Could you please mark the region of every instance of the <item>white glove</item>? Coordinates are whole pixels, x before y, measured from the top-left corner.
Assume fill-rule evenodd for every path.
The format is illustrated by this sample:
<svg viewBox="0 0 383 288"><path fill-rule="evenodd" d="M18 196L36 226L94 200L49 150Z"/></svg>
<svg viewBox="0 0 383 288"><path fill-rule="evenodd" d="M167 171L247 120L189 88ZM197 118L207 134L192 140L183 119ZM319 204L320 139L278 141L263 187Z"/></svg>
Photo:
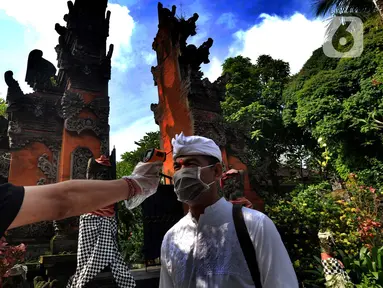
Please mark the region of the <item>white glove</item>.
<svg viewBox="0 0 383 288"><path fill-rule="evenodd" d="M157 161L158 162L148 163L139 162L134 169L130 176L126 176L122 177L134 180L141 189L141 191L137 194L145 194L146 198L150 196L156 192L160 181L160 177L159 173L163 165L163 162Z"/></svg>

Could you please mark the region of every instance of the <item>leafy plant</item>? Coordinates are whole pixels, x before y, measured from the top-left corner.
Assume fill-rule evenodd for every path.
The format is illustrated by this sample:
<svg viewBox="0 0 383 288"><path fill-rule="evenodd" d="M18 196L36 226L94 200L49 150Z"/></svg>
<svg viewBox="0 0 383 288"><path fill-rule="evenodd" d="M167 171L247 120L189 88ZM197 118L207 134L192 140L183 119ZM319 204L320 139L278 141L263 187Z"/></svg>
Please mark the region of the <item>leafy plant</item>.
<svg viewBox="0 0 383 288"><path fill-rule="evenodd" d="M369 250L368 248L364 247L361 248L359 253L355 256L346 255L343 251L339 251L342 261L354 284L359 288L367 288L371 287L382 288L383 286L383 246L379 247L374 247Z"/></svg>

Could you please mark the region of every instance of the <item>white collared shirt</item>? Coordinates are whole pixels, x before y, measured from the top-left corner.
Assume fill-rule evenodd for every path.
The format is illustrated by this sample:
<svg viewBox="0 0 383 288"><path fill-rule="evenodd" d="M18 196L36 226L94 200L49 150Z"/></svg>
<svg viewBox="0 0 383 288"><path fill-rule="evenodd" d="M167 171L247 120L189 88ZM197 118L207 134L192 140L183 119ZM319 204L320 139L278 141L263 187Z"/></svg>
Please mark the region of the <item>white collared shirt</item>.
<svg viewBox="0 0 383 288"><path fill-rule="evenodd" d="M167 232L163 240L161 251L161 265L160 288L169 288L173 287L182 288L218 288L255 287L248 267L240 246L236 233L232 215L232 204L222 198L214 204L206 208L204 213L200 217L198 222L193 218L190 212L185 216ZM263 288L298 287L296 275L284 245L274 224L266 215L253 209L243 208L244 219L256 251L261 280Z"/></svg>

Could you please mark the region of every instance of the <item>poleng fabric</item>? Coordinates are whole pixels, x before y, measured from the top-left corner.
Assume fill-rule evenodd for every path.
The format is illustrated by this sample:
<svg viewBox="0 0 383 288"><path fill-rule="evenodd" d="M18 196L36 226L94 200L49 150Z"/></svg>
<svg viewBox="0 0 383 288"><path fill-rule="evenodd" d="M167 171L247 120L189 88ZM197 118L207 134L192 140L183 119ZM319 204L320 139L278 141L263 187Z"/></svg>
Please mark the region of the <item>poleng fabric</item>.
<svg viewBox="0 0 383 288"><path fill-rule="evenodd" d="M327 278L331 279L331 277L332 276L339 276L346 282L351 282L351 280L348 274L345 270L343 265L338 259L334 258L326 258L328 259L323 259L321 260L323 268L323 271L326 277L327 280ZM331 276L329 277L326 276Z"/></svg>
<svg viewBox="0 0 383 288"><path fill-rule="evenodd" d="M68 281L67 288L82 288L105 268L109 266L118 287L123 288L136 287L135 281L121 255L119 251L116 238L117 230L117 223L114 217L107 217L90 214L85 214L80 216L79 238L78 242L77 263L77 267L75 275Z"/></svg>

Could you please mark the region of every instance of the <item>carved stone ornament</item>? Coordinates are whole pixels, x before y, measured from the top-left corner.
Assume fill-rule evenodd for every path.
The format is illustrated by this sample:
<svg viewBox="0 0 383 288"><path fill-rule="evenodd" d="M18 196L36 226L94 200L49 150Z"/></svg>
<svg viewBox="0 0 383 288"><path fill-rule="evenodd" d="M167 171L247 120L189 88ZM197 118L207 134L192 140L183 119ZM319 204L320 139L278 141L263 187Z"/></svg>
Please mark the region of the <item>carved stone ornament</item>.
<svg viewBox="0 0 383 288"><path fill-rule="evenodd" d="M108 155L110 150L109 143L109 135L107 134L105 134L100 136L100 149L101 155Z"/></svg>
<svg viewBox="0 0 383 288"><path fill-rule="evenodd" d="M70 118L74 116L77 116L85 106L85 102L84 99L81 94L72 92L70 91L65 91L63 96L61 100L62 110L63 117L66 119Z"/></svg>
<svg viewBox="0 0 383 288"><path fill-rule="evenodd" d="M9 121L8 124L8 133L11 134L20 134L21 132L21 128L18 122L16 121Z"/></svg>
<svg viewBox="0 0 383 288"><path fill-rule="evenodd" d="M72 152L71 159L71 179L86 179L87 168L89 159L94 157L92 152L88 148L84 147L78 147Z"/></svg>
<svg viewBox="0 0 383 288"><path fill-rule="evenodd" d="M226 136L224 128L224 123L223 118L220 114L212 112L200 110L194 110L193 108L192 112L194 131L194 135L198 135L206 137L212 139L217 145L221 147L225 146L227 142L226 140Z"/></svg>
<svg viewBox="0 0 383 288"><path fill-rule="evenodd" d="M53 160L51 163L48 159L48 155L46 154L42 154L38 159L38 167L44 174L49 181L51 183L52 183L56 182L57 176L57 166L58 162L57 159L53 159ZM56 153L53 153L53 158L57 158L57 157ZM39 182L41 180L40 178Z"/></svg>
<svg viewBox="0 0 383 288"><path fill-rule="evenodd" d="M56 69L54 65L42 57L44 53L40 50L35 49L31 51L28 58L27 71L25 79L29 86L35 90L35 91L40 90L49 90L55 87Z"/></svg>
<svg viewBox="0 0 383 288"><path fill-rule="evenodd" d="M59 71L59 82L63 86L67 79L71 78L71 87L82 89L88 89L100 91L106 86L110 76L111 65L110 62L113 52L113 45L110 45L108 53L105 48L109 30L110 11L106 13L107 4L107 0L101 0L92 3L92 9L89 9L90 1L76 1L74 5L72 1L68 1L68 5L69 13L64 16L66 27L56 24L55 29L59 36L59 43L56 47Z"/></svg>
<svg viewBox="0 0 383 288"><path fill-rule="evenodd" d="M43 143L53 152L58 152L61 148L61 137L52 137L48 138L40 137L20 137L22 136L18 137L10 138L10 145L11 149L21 149L32 143L36 142Z"/></svg>
<svg viewBox="0 0 383 288"><path fill-rule="evenodd" d="M73 117L66 120L64 125L67 130L72 132L76 132L80 135L83 131L89 130L92 131L98 136L109 133L109 126L97 120L89 118L81 118Z"/></svg>
<svg viewBox="0 0 383 288"><path fill-rule="evenodd" d="M21 108L24 97L25 96L19 85L18 81L16 81L13 77L13 72L11 71L7 71L4 75L4 79L8 87L8 90L6 100L8 105L7 109L7 113L16 111Z"/></svg>
<svg viewBox="0 0 383 288"><path fill-rule="evenodd" d="M4 153L0 155L0 176L2 176L4 178L8 178L10 163L11 158L11 154L9 153Z"/></svg>

